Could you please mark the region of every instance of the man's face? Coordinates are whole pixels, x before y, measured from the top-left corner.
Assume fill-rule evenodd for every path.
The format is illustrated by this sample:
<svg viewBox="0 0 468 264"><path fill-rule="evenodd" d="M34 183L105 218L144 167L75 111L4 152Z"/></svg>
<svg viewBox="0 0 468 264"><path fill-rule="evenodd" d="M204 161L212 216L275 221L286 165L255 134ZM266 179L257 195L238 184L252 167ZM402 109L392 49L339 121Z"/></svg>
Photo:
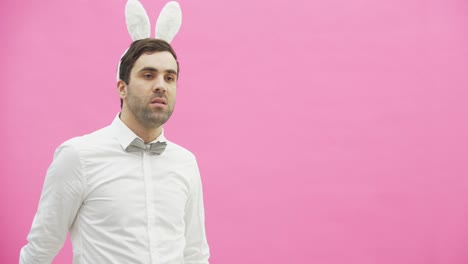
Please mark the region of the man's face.
<svg viewBox="0 0 468 264"><path fill-rule="evenodd" d="M130 73L129 83L125 87L126 91L126 95L123 99L125 104L131 115L136 121L145 127L150 128L157 128L166 122L172 114L175 104L177 77L177 63L170 52L164 51L150 54L142 54L135 63Z"/></svg>

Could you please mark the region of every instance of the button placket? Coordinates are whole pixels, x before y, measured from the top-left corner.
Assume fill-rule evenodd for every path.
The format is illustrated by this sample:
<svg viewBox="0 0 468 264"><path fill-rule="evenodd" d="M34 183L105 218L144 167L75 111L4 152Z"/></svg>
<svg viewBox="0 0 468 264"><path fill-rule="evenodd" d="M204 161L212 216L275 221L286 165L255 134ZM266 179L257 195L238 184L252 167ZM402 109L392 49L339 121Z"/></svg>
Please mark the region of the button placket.
<svg viewBox="0 0 468 264"><path fill-rule="evenodd" d="M151 175L151 156L153 156L153 153L147 151L150 145L145 145L145 151L143 151L143 170L145 185L146 204L147 218L147 226L149 242L149 246L151 257L151 263L158 264L157 255L155 250L156 244L156 237L154 237L155 232L154 228L156 215L154 210L155 206L153 197L154 197L153 183Z"/></svg>

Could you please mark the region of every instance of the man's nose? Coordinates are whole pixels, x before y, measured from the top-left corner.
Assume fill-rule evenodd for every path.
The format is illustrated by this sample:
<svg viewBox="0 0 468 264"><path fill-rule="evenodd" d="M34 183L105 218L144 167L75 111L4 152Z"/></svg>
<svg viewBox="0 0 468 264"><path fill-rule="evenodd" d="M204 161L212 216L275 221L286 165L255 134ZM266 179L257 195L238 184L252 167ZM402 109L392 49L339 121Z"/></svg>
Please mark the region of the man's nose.
<svg viewBox="0 0 468 264"><path fill-rule="evenodd" d="M153 88L153 92L165 92L166 90L166 83L164 77L165 76L158 76L155 80L155 82Z"/></svg>

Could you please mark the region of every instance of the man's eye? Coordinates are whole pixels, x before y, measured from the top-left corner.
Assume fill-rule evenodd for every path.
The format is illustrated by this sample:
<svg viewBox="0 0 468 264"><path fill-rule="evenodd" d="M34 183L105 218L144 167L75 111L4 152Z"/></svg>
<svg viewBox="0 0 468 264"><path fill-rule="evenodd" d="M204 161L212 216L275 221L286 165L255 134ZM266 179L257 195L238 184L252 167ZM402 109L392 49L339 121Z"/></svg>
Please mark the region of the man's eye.
<svg viewBox="0 0 468 264"><path fill-rule="evenodd" d="M171 76L167 76L166 79L168 81L174 81L175 79L175 78Z"/></svg>
<svg viewBox="0 0 468 264"><path fill-rule="evenodd" d="M144 74L144 76L146 79L150 79L154 76L151 74Z"/></svg>

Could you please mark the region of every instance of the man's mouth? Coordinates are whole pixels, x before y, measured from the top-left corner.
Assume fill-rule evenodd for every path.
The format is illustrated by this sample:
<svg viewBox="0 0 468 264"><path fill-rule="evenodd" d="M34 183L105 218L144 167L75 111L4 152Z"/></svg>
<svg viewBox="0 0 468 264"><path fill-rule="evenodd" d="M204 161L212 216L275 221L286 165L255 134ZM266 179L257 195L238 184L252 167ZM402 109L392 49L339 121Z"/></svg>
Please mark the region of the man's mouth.
<svg viewBox="0 0 468 264"><path fill-rule="evenodd" d="M160 97L156 98L154 98L151 102L151 104L160 104L167 105L167 103L165 99Z"/></svg>

